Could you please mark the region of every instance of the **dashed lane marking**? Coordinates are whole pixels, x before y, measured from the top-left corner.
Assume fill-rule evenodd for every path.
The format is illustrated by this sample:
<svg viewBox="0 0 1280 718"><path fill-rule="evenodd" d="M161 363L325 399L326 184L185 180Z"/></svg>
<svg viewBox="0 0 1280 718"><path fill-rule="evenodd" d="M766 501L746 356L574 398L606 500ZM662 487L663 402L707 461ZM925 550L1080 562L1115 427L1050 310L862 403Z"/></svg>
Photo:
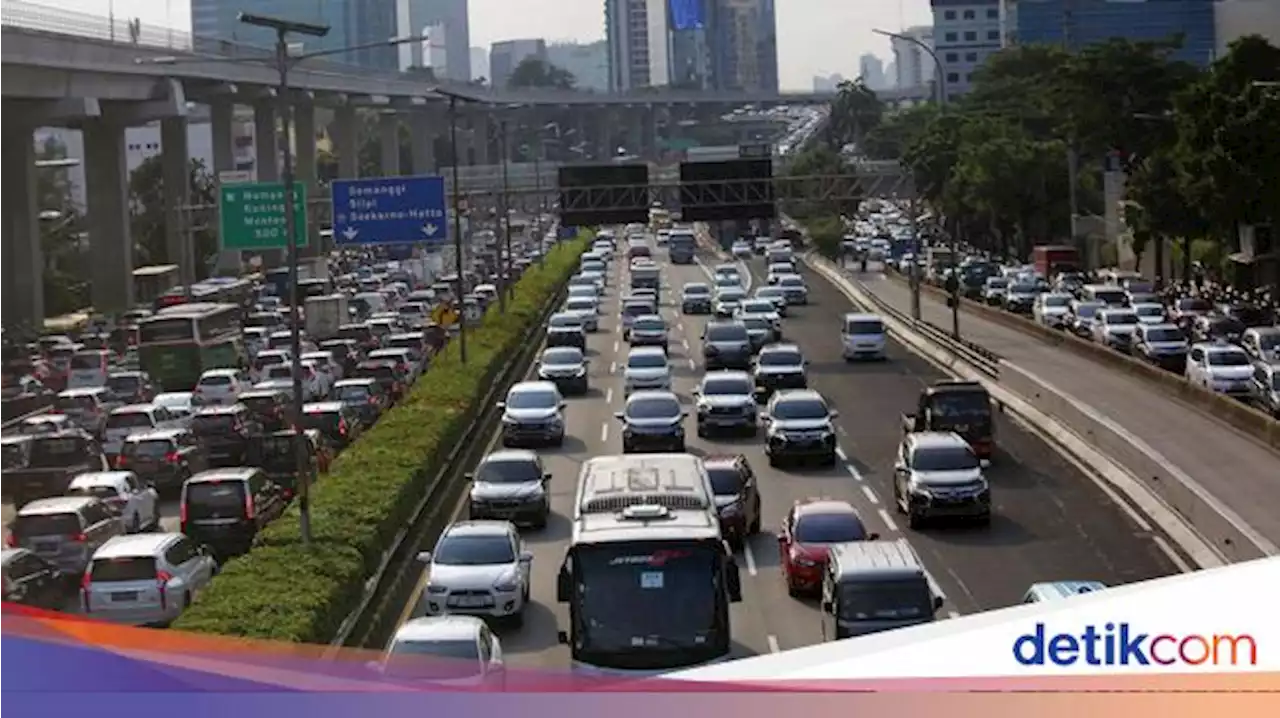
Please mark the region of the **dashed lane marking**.
<svg viewBox="0 0 1280 718"><path fill-rule="evenodd" d="M605 404L611 404L613 396L613 391L612 387L606 389L605 400Z"/></svg>
<svg viewBox="0 0 1280 718"><path fill-rule="evenodd" d="M874 504L879 504L879 500L878 498L872 489L864 484L861 488L868 501Z"/></svg>
<svg viewBox="0 0 1280 718"><path fill-rule="evenodd" d="M892 517L885 509L882 508L877 511L880 517L890 532L897 532L898 530L896 523Z"/></svg>
<svg viewBox="0 0 1280 718"><path fill-rule="evenodd" d="M854 480L859 482L863 480L862 476L852 464L846 463L844 467Z"/></svg>
<svg viewBox="0 0 1280 718"><path fill-rule="evenodd" d="M845 452L842 447L837 446L835 450L836 456L843 462L847 462L848 458Z"/></svg>
<svg viewBox="0 0 1280 718"><path fill-rule="evenodd" d="M776 636L771 634L767 636L767 642L770 653L776 653L780 652L780 648Z"/></svg>
<svg viewBox="0 0 1280 718"><path fill-rule="evenodd" d="M606 423L602 424L601 431L601 443L608 443L609 425Z"/></svg>
<svg viewBox="0 0 1280 718"><path fill-rule="evenodd" d="M749 576L756 576L758 572L756 563L752 548L749 542L744 541L743 546L743 553L746 566Z"/></svg>

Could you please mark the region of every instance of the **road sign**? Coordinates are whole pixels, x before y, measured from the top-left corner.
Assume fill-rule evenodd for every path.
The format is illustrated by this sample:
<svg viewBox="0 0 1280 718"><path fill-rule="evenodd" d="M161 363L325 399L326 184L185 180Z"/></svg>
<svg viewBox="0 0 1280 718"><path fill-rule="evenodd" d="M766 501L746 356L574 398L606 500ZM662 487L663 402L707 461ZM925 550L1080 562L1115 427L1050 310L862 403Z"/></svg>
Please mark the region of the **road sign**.
<svg viewBox="0 0 1280 718"><path fill-rule="evenodd" d="M277 182L225 184L219 187L219 235L221 248L225 250L267 250L287 248L284 202L284 184ZM305 184L295 181L293 191L295 218L295 245L301 247L308 244Z"/></svg>
<svg viewBox="0 0 1280 718"><path fill-rule="evenodd" d="M400 177L334 180L332 184L334 241L337 245L404 244L422 242L436 244L444 242L448 235L448 219L443 177L438 176Z"/></svg>

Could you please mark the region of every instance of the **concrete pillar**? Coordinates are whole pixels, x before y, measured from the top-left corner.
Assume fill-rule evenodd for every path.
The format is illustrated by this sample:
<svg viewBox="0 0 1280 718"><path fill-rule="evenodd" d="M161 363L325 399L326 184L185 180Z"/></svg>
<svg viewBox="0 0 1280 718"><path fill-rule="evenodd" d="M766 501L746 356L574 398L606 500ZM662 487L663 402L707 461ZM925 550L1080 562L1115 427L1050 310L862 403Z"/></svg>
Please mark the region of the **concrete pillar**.
<svg viewBox="0 0 1280 718"><path fill-rule="evenodd" d="M37 158L31 128L13 121L3 129L3 176L6 180L0 213L3 231L0 243L2 247L3 324L7 329L25 325L39 331L44 316L43 259L40 225L35 162Z"/></svg>
<svg viewBox="0 0 1280 718"><path fill-rule="evenodd" d="M378 122L379 144L381 153L380 164L383 177L401 176L400 157L400 124L399 115L392 113L379 114Z"/></svg>
<svg viewBox="0 0 1280 718"><path fill-rule="evenodd" d="M433 174L437 172L437 159L435 155L435 143L439 129L439 118L436 113L418 112L411 115L409 120L412 155L412 172L416 175Z"/></svg>
<svg viewBox="0 0 1280 718"><path fill-rule="evenodd" d="M333 126L330 134L334 145L334 149L338 156L338 178L357 178L359 174L358 129L356 108L349 106L340 106L334 110Z"/></svg>
<svg viewBox="0 0 1280 718"><path fill-rule="evenodd" d="M482 165L491 164L491 131L488 113L477 112L472 114L469 121L473 137L472 143L473 157L471 164Z"/></svg>
<svg viewBox="0 0 1280 718"><path fill-rule="evenodd" d="M213 171L216 179L218 173L235 169L232 127L235 105L229 101L217 101L210 104L211 140ZM240 273L242 260L240 252L232 250L220 250L218 254L217 270L219 274L236 275Z"/></svg>
<svg viewBox="0 0 1280 718"><path fill-rule="evenodd" d="M307 187L309 199L313 199L320 196L316 165L316 125L314 104L304 103L293 107L293 140L295 177ZM308 222L309 243L299 251L302 256L317 256L328 249L321 246L319 222Z"/></svg>
<svg viewBox="0 0 1280 718"><path fill-rule="evenodd" d="M280 147L275 100L263 100L254 104L254 140L256 177L259 182L274 182L280 180ZM263 268L277 267L284 264L285 250L265 250L260 252Z"/></svg>
<svg viewBox="0 0 1280 718"><path fill-rule="evenodd" d="M127 310L133 304L133 242L130 229L129 194L125 144L125 127L99 119L85 121L82 132L85 155L85 175L88 229L92 270L91 303L97 312L110 313Z"/></svg>
<svg viewBox="0 0 1280 718"><path fill-rule="evenodd" d="M190 200L190 163L188 141L188 124L185 117L174 117L161 120L161 139L166 239L166 254L168 262L178 264L180 281L185 287L194 282L197 275L197 262L203 262L204 257L197 257L193 241L187 229Z"/></svg>

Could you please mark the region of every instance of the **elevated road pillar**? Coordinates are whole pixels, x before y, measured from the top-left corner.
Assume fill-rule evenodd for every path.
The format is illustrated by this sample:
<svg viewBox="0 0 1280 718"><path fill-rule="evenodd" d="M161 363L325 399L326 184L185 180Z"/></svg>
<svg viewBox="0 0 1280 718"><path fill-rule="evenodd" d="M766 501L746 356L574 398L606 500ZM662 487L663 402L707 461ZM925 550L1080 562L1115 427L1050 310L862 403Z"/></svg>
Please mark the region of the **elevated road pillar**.
<svg viewBox="0 0 1280 718"><path fill-rule="evenodd" d="M187 207L191 204L190 181L190 162L188 142L188 124L185 116L161 119L161 141L165 220L165 241L167 261L179 265L180 282L187 287L196 279L196 263L205 259L197 256L187 222Z"/></svg>
<svg viewBox="0 0 1280 718"><path fill-rule="evenodd" d="M435 151L436 141L442 126L442 119L438 112L428 111L413 112L409 117L410 138L412 157L412 172L416 175L432 174L437 172L438 162Z"/></svg>
<svg viewBox="0 0 1280 718"><path fill-rule="evenodd" d="M378 126L380 155L380 165L383 177L401 176L400 135L400 117L394 112L384 112L378 115Z"/></svg>
<svg viewBox="0 0 1280 718"><path fill-rule="evenodd" d="M255 167L258 182L274 182L280 180L279 139L276 108L277 104L275 98L258 100L253 107ZM285 252L281 250L270 250L260 252L264 268L281 266L284 262Z"/></svg>
<svg viewBox="0 0 1280 718"><path fill-rule="evenodd" d="M316 122L314 105L310 102L301 102L293 107L293 132L294 166L296 179L307 187L309 198L320 197L316 164ZM299 251L301 256L315 256L328 250L322 244L319 232L320 222L310 221L307 224L309 236L309 243Z"/></svg>
<svg viewBox="0 0 1280 718"><path fill-rule="evenodd" d="M0 212L3 230L2 245L3 324L7 327L26 325L38 330L44 317L43 275L44 261L41 244L40 211L37 194L36 155L31 127L11 121L4 125L2 162L5 184Z"/></svg>
<svg viewBox="0 0 1280 718"><path fill-rule="evenodd" d="M232 127L235 105L231 100L223 99L210 103L210 118L213 171L216 178L220 173L236 170L233 142ZM240 274L242 261L241 252L232 250L219 251L217 269L220 274Z"/></svg>
<svg viewBox="0 0 1280 718"><path fill-rule="evenodd" d="M131 307L133 300L133 242L130 225L128 172L125 144L125 126L99 118L86 120L82 128L85 156L85 177L92 280L91 297L94 310L103 313L122 312Z"/></svg>

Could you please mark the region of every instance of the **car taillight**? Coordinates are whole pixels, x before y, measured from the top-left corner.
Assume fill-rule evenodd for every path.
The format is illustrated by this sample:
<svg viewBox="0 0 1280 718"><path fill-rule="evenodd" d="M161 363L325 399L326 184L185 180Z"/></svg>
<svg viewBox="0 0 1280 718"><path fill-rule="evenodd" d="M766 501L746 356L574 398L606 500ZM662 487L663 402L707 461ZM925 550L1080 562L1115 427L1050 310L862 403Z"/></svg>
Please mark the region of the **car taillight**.
<svg viewBox="0 0 1280 718"><path fill-rule="evenodd" d="M82 575L80 585L82 593L83 607L86 614L91 611L90 593L91 583L91 575L87 569Z"/></svg>
<svg viewBox="0 0 1280 718"><path fill-rule="evenodd" d="M338 431L340 435L345 437L347 435L348 429L347 423L343 420L340 420L338 424Z"/></svg>
<svg viewBox="0 0 1280 718"><path fill-rule="evenodd" d="M368 404L376 406L378 403L378 397L374 396L370 396L368 400Z"/></svg>
<svg viewBox="0 0 1280 718"><path fill-rule="evenodd" d="M245 510L245 518L252 521L256 515L253 499L252 495L246 494L244 502Z"/></svg>
<svg viewBox="0 0 1280 718"><path fill-rule="evenodd" d="M123 469L127 466L128 462L127 457L122 454L116 457L115 461L115 465L117 469Z"/></svg>
<svg viewBox="0 0 1280 718"><path fill-rule="evenodd" d="M170 451L165 456L165 461L168 463L175 464L180 462L181 458L180 454L175 451Z"/></svg>
<svg viewBox="0 0 1280 718"><path fill-rule="evenodd" d="M172 579L172 575L164 571L157 571L156 576L157 588L162 609L166 608L167 590L167 582Z"/></svg>
<svg viewBox="0 0 1280 718"><path fill-rule="evenodd" d="M188 517L188 509L187 505L184 500L180 505L180 524L183 531L185 532L185 528L187 523Z"/></svg>
<svg viewBox="0 0 1280 718"><path fill-rule="evenodd" d="M68 537L70 541L79 543L83 543L87 541L87 537L85 533L80 532L78 533L72 534Z"/></svg>
<svg viewBox="0 0 1280 718"><path fill-rule="evenodd" d="M6 545L11 548L16 548L20 546L20 542L18 538L15 534L11 533L6 537Z"/></svg>

